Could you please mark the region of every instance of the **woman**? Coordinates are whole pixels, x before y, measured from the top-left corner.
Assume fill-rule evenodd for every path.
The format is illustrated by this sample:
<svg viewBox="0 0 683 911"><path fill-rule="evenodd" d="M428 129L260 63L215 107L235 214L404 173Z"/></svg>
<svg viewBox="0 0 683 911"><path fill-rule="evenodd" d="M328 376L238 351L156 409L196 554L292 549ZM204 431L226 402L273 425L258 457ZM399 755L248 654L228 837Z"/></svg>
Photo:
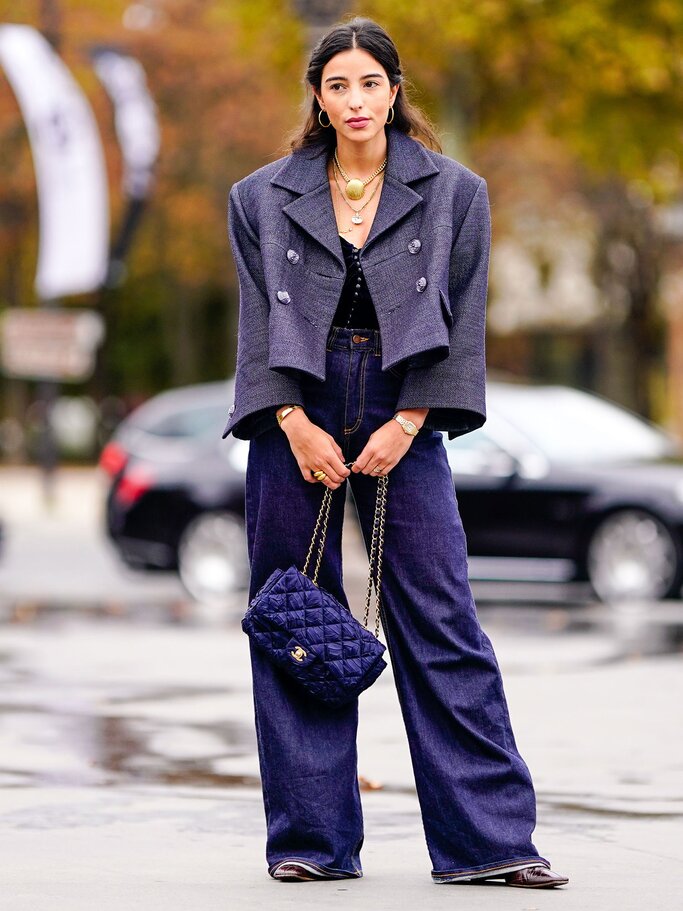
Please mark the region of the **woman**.
<svg viewBox="0 0 683 911"><path fill-rule="evenodd" d="M503 877L509 886L542 887L567 883L530 842L535 823L535 795L528 768L517 751L496 658L478 620L468 580L466 544L441 431L453 438L485 422L484 329L490 234L486 180L438 151L439 144L425 117L405 98L398 54L389 36L372 20L357 18L330 29L313 50L305 78L314 91L309 115L289 154L239 181L230 191L229 232L241 287L235 398L224 434L251 440L245 485L251 599L275 568L303 562L321 502L320 485L336 489L349 479L367 546L370 542L378 474L390 475L385 519L381 617L408 737L434 883ZM266 856L270 875L284 881L361 877L360 851L364 838L356 760L357 702L334 712L315 702L251 646L256 731L267 824ZM341 543L345 496L333 496L319 583L349 607L342 586Z"/></svg>

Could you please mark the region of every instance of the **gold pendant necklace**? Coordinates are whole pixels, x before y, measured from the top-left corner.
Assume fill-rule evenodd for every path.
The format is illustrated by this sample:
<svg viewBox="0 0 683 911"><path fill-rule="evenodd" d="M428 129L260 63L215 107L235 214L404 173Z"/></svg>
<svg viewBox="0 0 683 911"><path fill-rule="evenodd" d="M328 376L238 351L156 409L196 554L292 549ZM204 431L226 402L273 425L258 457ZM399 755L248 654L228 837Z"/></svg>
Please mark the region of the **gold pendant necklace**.
<svg viewBox="0 0 683 911"><path fill-rule="evenodd" d="M355 209L344 197L342 189L337 178L337 168L335 162L333 162L333 171L335 182L339 191L341 199L350 207L355 214L351 217L352 225L345 233L350 233L355 225L360 225L363 221L363 217L360 213L371 201L381 185L381 181L377 184L369 198L366 201L359 209Z"/></svg>
<svg viewBox="0 0 683 911"><path fill-rule="evenodd" d="M335 146L334 156L334 160L343 178L347 181L346 188L346 194L350 199L357 200L362 198L364 194L366 186L379 174L385 169L387 161L387 156L374 173L364 180L357 178L350 178L343 169L339 161L336 147Z"/></svg>

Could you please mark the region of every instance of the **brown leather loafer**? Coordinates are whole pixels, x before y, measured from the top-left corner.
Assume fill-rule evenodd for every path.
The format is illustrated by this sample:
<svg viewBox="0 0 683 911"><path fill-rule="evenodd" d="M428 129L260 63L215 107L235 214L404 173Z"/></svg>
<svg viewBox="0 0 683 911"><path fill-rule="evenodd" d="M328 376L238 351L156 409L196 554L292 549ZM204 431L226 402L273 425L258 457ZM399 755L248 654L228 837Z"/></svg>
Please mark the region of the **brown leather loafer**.
<svg viewBox="0 0 683 911"><path fill-rule="evenodd" d="M508 873L504 875L506 885L527 888L535 888L552 887L566 884L569 880L568 877L559 874L542 865L536 865Z"/></svg>

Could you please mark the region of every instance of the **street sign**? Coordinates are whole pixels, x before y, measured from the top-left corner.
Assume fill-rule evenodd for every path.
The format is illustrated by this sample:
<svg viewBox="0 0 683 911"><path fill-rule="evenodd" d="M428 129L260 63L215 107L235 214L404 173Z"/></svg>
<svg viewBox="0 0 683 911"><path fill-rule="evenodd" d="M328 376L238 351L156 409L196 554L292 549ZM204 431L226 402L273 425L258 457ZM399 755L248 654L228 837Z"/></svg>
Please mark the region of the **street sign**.
<svg viewBox="0 0 683 911"><path fill-rule="evenodd" d="M88 379L94 370L96 349L104 337L104 322L101 315L93 310L69 308L45 308L37 309L16 308L5 311L0 317L0 365L5 374L16 377L76 382Z"/></svg>

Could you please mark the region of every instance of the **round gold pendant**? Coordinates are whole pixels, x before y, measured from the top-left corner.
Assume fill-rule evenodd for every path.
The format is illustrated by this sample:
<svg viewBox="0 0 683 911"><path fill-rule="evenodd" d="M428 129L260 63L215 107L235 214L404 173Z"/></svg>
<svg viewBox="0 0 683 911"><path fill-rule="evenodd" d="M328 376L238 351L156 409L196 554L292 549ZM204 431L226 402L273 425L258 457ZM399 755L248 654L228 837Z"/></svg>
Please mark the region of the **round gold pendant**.
<svg viewBox="0 0 683 911"><path fill-rule="evenodd" d="M362 181L354 178L348 181L346 187L346 193L349 198L355 200L361 199L364 193L365 187Z"/></svg>

